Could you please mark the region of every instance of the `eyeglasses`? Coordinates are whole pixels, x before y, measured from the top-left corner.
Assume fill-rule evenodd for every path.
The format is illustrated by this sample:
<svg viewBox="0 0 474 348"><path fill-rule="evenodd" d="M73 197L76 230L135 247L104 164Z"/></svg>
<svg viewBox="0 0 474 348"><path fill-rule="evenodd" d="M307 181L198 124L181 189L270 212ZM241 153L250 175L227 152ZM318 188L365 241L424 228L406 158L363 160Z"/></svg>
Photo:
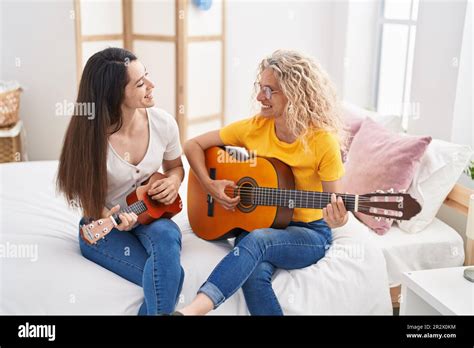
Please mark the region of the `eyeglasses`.
<svg viewBox="0 0 474 348"><path fill-rule="evenodd" d="M268 86L261 86L259 82L254 82L255 88L258 94L261 92L263 92L266 99L271 100L272 94L279 92L280 91L274 90L273 90Z"/></svg>

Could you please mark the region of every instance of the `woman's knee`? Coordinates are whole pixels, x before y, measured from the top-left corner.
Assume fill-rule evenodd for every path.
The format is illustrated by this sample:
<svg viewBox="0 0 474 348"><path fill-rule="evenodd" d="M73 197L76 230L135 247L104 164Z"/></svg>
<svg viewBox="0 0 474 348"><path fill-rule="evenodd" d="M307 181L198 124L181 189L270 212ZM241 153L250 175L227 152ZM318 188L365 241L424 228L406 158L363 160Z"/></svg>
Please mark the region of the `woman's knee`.
<svg viewBox="0 0 474 348"><path fill-rule="evenodd" d="M181 245L181 232L179 228L175 222L169 219L162 218L154 221L149 225L143 226L144 228L139 233L144 233L154 242L159 245L164 246L171 246L175 244Z"/></svg>
<svg viewBox="0 0 474 348"><path fill-rule="evenodd" d="M244 247L250 251L257 250L261 252L264 252L266 248L271 242L271 230L263 228L265 229L257 229L248 234L248 235L239 242L237 247Z"/></svg>

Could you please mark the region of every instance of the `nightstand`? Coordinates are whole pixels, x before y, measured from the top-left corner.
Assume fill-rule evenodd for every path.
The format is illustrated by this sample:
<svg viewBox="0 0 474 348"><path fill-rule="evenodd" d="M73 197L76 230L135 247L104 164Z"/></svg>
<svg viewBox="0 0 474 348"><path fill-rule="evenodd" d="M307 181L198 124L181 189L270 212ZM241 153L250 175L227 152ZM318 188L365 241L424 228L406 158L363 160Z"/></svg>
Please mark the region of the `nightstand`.
<svg viewBox="0 0 474 348"><path fill-rule="evenodd" d="M466 267L447 268L407 272L402 274L402 293L400 309L400 315L474 315L474 283L464 278L463 272Z"/></svg>

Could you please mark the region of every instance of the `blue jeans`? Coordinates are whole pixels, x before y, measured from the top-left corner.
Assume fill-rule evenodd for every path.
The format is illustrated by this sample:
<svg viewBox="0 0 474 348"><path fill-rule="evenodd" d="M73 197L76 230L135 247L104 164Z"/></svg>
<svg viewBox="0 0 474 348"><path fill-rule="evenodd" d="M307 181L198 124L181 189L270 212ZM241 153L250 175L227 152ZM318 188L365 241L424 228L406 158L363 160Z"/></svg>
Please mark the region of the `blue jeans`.
<svg viewBox="0 0 474 348"><path fill-rule="evenodd" d="M312 265L322 258L332 243L332 234L331 230L324 220L320 219L309 223L293 222L285 229L277 229L267 228L255 230L251 233L243 232L236 238L234 248L215 268L207 280L200 288L198 292L206 294L211 300L216 308L242 287L248 308L252 315L284 315L281 307L272 288L271 280L276 268L280 268L289 270L302 268Z"/></svg>
<svg viewBox="0 0 474 348"><path fill-rule="evenodd" d="M165 218L156 220L148 225L139 225L130 231L121 231L114 229L103 239L99 240L96 244L90 245L79 236L80 249L83 256L122 277L142 287L144 291L144 302L140 308L138 315L153 315L173 312L182 288L184 277L184 271L180 264L181 240L181 233L179 227L171 220ZM82 219L80 223L86 221Z"/></svg>

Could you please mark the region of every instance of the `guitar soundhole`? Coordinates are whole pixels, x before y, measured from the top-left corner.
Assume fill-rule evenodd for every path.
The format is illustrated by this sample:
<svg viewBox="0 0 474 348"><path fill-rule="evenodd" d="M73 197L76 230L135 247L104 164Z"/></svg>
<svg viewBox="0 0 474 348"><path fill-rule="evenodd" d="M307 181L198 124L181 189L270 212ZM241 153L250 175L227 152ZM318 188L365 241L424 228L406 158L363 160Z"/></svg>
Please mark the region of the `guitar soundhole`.
<svg viewBox="0 0 474 348"><path fill-rule="evenodd" d="M236 208L245 213L248 213L254 210L256 207L253 200L254 195L253 188L258 186L254 179L247 177L240 179L237 184L238 188L238 192L237 192L240 197L240 201Z"/></svg>

